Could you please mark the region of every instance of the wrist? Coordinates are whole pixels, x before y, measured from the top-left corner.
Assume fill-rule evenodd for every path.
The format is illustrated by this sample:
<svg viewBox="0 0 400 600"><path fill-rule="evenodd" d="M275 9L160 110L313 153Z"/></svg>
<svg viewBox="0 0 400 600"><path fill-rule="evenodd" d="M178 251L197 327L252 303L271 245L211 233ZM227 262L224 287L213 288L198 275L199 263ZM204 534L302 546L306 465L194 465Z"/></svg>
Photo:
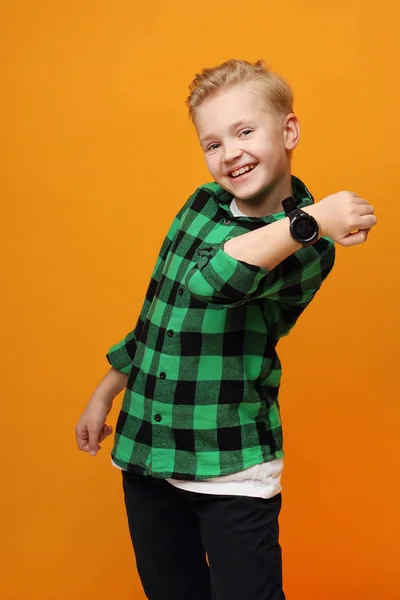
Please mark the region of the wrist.
<svg viewBox="0 0 400 600"><path fill-rule="evenodd" d="M111 391L95 390L91 398L89 403L92 405L96 405L98 406L105 407L111 410L113 402L115 395L112 394Z"/></svg>

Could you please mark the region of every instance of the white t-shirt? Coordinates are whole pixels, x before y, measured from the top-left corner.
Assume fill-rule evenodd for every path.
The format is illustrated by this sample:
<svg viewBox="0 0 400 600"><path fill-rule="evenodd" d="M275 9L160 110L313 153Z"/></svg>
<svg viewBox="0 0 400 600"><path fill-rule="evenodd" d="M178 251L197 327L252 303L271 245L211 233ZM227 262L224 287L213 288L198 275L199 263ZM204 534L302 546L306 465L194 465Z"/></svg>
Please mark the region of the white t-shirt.
<svg viewBox="0 0 400 600"><path fill-rule="evenodd" d="M183 490L209 494L224 495L235 495L266 498L270 498L281 492L281 478L283 467L283 459L274 459L231 474L200 481L184 481L172 479L165 479L171 484ZM238 209L235 198L231 202L230 208L233 216L247 216ZM119 468L112 460L113 466Z"/></svg>

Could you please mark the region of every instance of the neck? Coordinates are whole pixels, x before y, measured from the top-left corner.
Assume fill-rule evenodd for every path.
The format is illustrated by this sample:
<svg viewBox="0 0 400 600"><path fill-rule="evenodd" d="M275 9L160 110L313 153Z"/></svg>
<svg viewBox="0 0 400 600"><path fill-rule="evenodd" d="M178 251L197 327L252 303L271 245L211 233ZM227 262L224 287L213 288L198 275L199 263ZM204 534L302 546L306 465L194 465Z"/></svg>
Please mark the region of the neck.
<svg viewBox="0 0 400 600"><path fill-rule="evenodd" d="M280 179L271 184L268 188L263 190L260 194L252 198L245 199L235 198L239 210L248 216L253 217L261 217L277 213L283 211L282 202L285 198L292 195L292 184L290 171Z"/></svg>

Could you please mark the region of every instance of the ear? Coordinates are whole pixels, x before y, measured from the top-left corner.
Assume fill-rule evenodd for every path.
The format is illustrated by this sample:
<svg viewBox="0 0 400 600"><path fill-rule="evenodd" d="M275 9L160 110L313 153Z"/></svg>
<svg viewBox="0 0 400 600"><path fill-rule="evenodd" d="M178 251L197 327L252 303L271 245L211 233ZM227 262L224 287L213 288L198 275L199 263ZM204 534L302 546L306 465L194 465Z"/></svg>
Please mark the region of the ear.
<svg viewBox="0 0 400 600"><path fill-rule="evenodd" d="M300 124L298 118L293 113L289 113L286 117L283 124L283 129L285 146L286 150L291 151L295 149L299 141L300 137Z"/></svg>

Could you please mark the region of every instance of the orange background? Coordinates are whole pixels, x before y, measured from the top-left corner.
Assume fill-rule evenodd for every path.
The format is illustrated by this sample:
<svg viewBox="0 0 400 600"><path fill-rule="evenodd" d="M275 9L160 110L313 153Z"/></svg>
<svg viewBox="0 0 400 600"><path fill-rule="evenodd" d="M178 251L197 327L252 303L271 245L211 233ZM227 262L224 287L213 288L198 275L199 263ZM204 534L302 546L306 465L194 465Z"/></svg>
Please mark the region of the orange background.
<svg viewBox="0 0 400 600"><path fill-rule="evenodd" d="M314 302L280 346L284 372L281 400L285 435L284 505L281 518L285 586L288 600L400 600L399 565L399 395L396 377L399 371L398 146L400 131L398 114L399 10L394 0L375 3L361 0L257 2L220 1L176 2L2 0L0 5L1 97L2 319L2 504L2 595L6 599L70 599L144 598L136 571L125 518L119 473L110 465L110 437L95 460L75 448L74 427L96 384L108 368L105 351L133 327L162 238L177 210L199 184L210 179L184 105L188 86L196 71L234 57L254 60L263 57L292 84L303 135L294 160L294 173L303 178L317 199L341 189L353 190L373 203L380 221L365 246L338 250L337 266ZM114 425L122 396L117 397L110 421Z"/></svg>

